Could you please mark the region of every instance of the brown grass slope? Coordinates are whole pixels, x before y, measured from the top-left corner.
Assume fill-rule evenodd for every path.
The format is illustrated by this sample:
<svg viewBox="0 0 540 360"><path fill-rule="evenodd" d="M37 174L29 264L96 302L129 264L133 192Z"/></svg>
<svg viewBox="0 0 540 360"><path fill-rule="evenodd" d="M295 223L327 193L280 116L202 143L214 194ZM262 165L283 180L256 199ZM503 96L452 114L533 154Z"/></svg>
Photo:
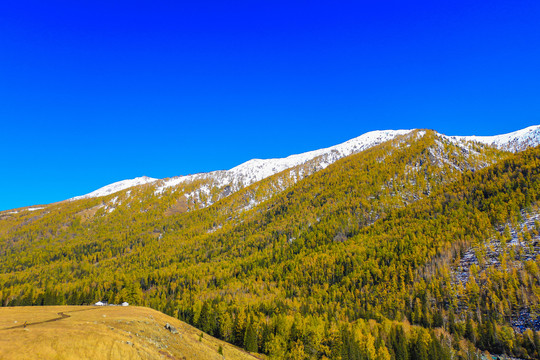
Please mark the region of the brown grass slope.
<svg viewBox="0 0 540 360"><path fill-rule="evenodd" d="M223 359L249 360L257 358L227 343L214 338L206 334L201 338L201 331L167 315L145 307L93 306L37 306L33 307L22 307L0 308L0 360L17 359L124 359L196 359L200 360ZM166 322L175 327L179 333L173 333L165 328ZM218 351L222 348L222 356Z"/></svg>

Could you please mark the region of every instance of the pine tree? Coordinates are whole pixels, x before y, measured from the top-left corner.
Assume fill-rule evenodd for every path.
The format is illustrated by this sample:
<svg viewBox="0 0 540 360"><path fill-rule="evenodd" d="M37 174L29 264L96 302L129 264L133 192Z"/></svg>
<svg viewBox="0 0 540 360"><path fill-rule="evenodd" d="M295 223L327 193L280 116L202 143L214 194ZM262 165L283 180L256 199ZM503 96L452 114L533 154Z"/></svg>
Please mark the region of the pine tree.
<svg viewBox="0 0 540 360"><path fill-rule="evenodd" d="M264 354L269 355L271 350L271 341L274 337L274 333L271 331L270 326L266 325L264 328L263 333L263 346L261 350Z"/></svg>
<svg viewBox="0 0 540 360"><path fill-rule="evenodd" d="M215 323L212 318L212 309L210 303L207 301L205 301L202 307L198 322L198 328L211 335L214 335L214 327Z"/></svg>
<svg viewBox="0 0 540 360"><path fill-rule="evenodd" d="M287 360L303 360L307 358L307 356L305 353L304 348L304 344L300 341L299 340L293 343L290 351L287 356Z"/></svg>
<svg viewBox="0 0 540 360"><path fill-rule="evenodd" d="M234 324L234 343L239 346L243 346L245 331L246 316L244 311L242 307L240 309L236 316Z"/></svg>
<svg viewBox="0 0 540 360"><path fill-rule="evenodd" d="M243 344L245 349L250 352L258 352L258 335L253 323L253 321L250 317L250 319L247 326L245 331Z"/></svg>
<svg viewBox="0 0 540 360"><path fill-rule="evenodd" d="M425 330L419 329L414 340L410 342L410 360L430 360L429 353L429 344L431 341L429 338L429 334L425 333Z"/></svg>
<svg viewBox="0 0 540 360"><path fill-rule="evenodd" d="M230 314L227 312L225 312L220 315L219 324L219 337L228 342L233 342L233 338L234 332L233 323Z"/></svg>
<svg viewBox="0 0 540 360"><path fill-rule="evenodd" d="M468 316L466 323L465 332L464 336L472 342L475 343L476 339L474 328L474 326L471 318Z"/></svg>
<svg viewBox="0 0 540 360"><path fill-rule="evenodd" d="M400 325L396 325L392 327L390 335L390 345L393 351L396 360L408 360L409 358L408 350L407 341L403 328L404 327Z"/></svg>

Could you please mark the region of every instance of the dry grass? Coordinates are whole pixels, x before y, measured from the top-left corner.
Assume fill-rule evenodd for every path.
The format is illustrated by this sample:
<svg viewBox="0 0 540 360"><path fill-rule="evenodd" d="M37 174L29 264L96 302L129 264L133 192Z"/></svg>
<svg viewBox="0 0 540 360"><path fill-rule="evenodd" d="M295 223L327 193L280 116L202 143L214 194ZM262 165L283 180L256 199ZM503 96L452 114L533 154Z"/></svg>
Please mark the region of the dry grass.
<svg viewBox="0 0 540 360"><path fill-rule="evenodd" d="M175 204L165 211L164 215L166 216L170 216L180 214L187 212L188 208L188 201L186 197L182 196Z"/></svg>
<svg viewBox="0 0 540 360"><path fill-rule="evenodd" d="M149 308L135 307L52 306L45 307L22 307L0 308L0 359L95 359L180 359L221 360L226 359L253 360L255 357L231 345L205 334L201 342L199 339L200 331L176 319ZM166 323L173 325L180 333L174 334L164 328ZM55 321L39 323L60 317L61 312L71 317ZM217 352L220 345L222 345L224 357ZM26 327L12 328L23 324L28 323Z"/></svg>
<svg viewBox="0 0 540 360"><path fill-rule="evenodd" d="M81 223L85 223L93 219L96 213L99 209L103 207L103 206L104 205L100 204L91 208L83 210L77 213L76 215L80 216L81 222Z"/></svg>

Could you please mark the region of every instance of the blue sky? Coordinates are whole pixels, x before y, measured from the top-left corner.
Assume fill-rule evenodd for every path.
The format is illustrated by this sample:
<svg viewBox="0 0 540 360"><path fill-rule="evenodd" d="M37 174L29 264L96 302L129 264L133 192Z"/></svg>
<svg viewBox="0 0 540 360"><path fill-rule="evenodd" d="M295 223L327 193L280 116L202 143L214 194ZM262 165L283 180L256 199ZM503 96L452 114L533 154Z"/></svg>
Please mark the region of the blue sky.
<svg viewBox="0 0 540 360"><path fill-rule="evenodd" d="M489 135L503 133L540 123L540 1L375 1L161 2L41 1L7 0L0 3L0 148L3 160L0 172L0 209L54 202L91 191L112 182L144 175L160 178L230 168L252 158L279 157L333 145L375 129L430 128L451 135Z"/></svg>

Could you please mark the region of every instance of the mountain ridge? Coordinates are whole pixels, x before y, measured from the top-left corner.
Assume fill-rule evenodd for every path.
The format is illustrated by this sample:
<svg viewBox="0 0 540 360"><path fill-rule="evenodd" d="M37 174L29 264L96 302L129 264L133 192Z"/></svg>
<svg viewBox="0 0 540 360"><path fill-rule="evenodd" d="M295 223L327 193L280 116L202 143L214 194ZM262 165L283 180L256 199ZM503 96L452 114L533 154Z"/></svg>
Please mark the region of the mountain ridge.
<svg viewBox="0 0 540 360"><path fill-rule="evenodd" d="M322 168L341 158L379 144L400 135L406 134L414 130L388 130L384 131L376 130L364 134L340 144L299 154L294 154L284 158L258 159L252 159L228 170L220 170L161 179L156 179L145 176L119 181L105 186L85 195L73 197L68 200L105 196L135 186L149 184L157 182L155 194L160 194L167 189L183 183L206 179L212 177L218 180L217 185L221 187L231 183L241 183L243 187L295 166L303 164L319 156L327 156L329 161L321 163Z"/></svg>
<svg viewBox="0 0 540 360"><path fill-rule="evenodd" d="M100 197L112 194L136 186L152 184L156 185L155 194L161 194L168 189L189 182L211 179L215 180L213 185L218 187L231 186L231 192L235 192L241 188L252 184L277 173L306 163L318 157L323 157L318 165L322 169L339 159L360 152L401 135L407 134L417 129L408 130L377 130L366 133L342 143L329 147L292 155L284 158L252 159L228 170L218 170L209 172L158 179L145 176L120 181L107 185L89 193L68 199L72 201L85 198ZM470 142L475 142L497 148L504 151L517 152L540 144L540 125L536 125L512 132L500 135L486 136L450 136L435 132L440 136L462 146Z"/></svg>

